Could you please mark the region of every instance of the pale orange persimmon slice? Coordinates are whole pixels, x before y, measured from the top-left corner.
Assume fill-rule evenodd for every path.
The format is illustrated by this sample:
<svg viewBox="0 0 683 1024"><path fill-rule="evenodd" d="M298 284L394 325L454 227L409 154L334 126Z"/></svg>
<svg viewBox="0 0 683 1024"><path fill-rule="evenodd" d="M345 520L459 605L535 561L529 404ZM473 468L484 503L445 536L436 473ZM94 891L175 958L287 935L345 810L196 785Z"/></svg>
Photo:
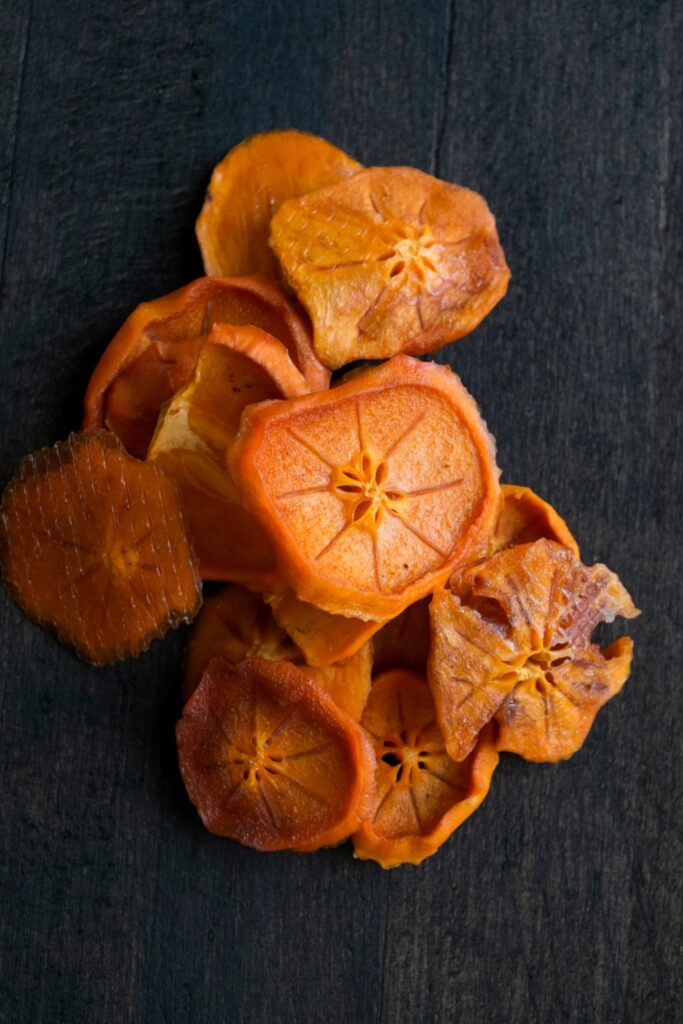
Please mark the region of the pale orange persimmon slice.
<svg viewBox="0 0 683 1024"><path fill-rule="evenodd" d="M502 484L501 489L501 505L496 525L481 552L483 557L487 557L507 547L530 542L540 539L555 541L566 547L578 558L580 548L564 520L553 507L528 487L508 484Z"/></svg>
<svg viewBox="0 0 683 1024"><path fill-rule="evenodd" d="M158 462L177 481L185 516L199 561L201 578L243 582L259 588L274 588L279 582L273 549L260 528L245 509L225 463L225 450L236 438L242 411L251 403L304 394L308 391L304 378L292 363L284 346L259 328L216 324L207 336L190 382L178 392L164 408L149 448L148 459Z"/></svg>
<svg viewBox="0 0 683 1024"><path fill-rule="evenodd" d="M319 137L295 130L279 130L253 135L229 151L214 169L203 207L196 224L196 232L207 274L224 276L257 274L272 278L279 277L278 265L268 245L271 218L283 201L346 178L362 169L361 165L335 146Z"/></svg>
<svg viewBox="0 0 683 1024"><path fill-rule="evenodd" d="M379 167L365 170L344 181L283 203L272 222L270 243L288 280L313 321L315 350L322 363L334 369L354 360L385 358L400 352L423 354L470 333L506 293L509 273L496 231L495 220L482 196L408 167Z"/></svg>
<svg viewBox="0 0 683 1024"><path fill-rule="evenodd" d="M408 607L396 617L385 624L373 637L373 674L378 675L392 669L408 669L420 675L426 675L430 642L429 597L426 597Z"/></svg>
<svg viewBox="0 0 683 1024"><path fill-rule="evenodd" d="M405 670L383 673L373 682L361 722L373 742L377 763L375 792L366 817L353 838L355 857L376 860L384 869L407 863L418 864L436 851L482 802L487 794L498 757L490 725L484 729L473 752L463 761L455 762L447 754L443 738L435 721L434 701L425 678Z"/></svg>
<svg viewBox="0 0 683 1024"><path fill-rule="evenodd" d="M445 581L457 564L463 564L492 526L497 511L499 487L492 440L470 395L450 368L399 356L324 393L246 408L229 463L244 502L273 544L284 577L297 597L333 613L370 620L388 619Z"/></svg>
<svg viewBox="0 0 683 1024"><path fill-rule="evenodd" d="M452 758L466 758L481 728L494 717L499 727L499 749L513 752L533 761L556 761L570 756L580 748L600 707L620 690L630 672L632 641L624 637L603 650L591 642L591 633L600 622L610 622L618 615L631 618L639 613L617 576L602 565L584 566L568 549L546 539L508 548L458 573L451 582L452 591L435 592L431 606L432 640L428 675L434 695L438 720Z"/></svg>
<svg viewBox="0 0 683 1024"><path fill-rule="evenodd" d="M218 657L209 664L176 729L180 769L188 794L208 830L257 849L307 852L342 842L358 827L373 783L374 755L361 727L332 701L324 689L291 664L253 658L234 664Z"/></svg>
<svg viewBox="0 0 683 1024"><path fill-rule="evenodd" d="M302 651L309 665L322 667L334 665L351 657L365 645L375 633L382 628L383 622L366 621L333 614L304 601L300 601L292 591L288 590L278 594L266 597L272 609L275 620L289 635Z"/></svg>
<svg viewBox="0 0 683 1024"><path fill-rule="evenodd" d="M275 284L251 278L202 278L170 294L137 307L105 350L90 379L84 401L84 428L106 427L114 432L132 454L144 459L155 428L161 407L191 379L201 347L214 324L251 325L260 328L283 343L295 365L305 377L309 390L325 389L329 382L329 373L319 364L312 351L309 328Z"/></svg>
<svg viewBox="0 0 683 1024"><path fill-rule="evenodd" d="M4 491L0 513L2 528L1 561L5 579L15 600L30 618L51 630L85 660L98 666L135 656L171 628L194 617L201 603L200 582L173 481L157 467L132 459L112 434L101 431L80 434L26 457Z"/></svg>

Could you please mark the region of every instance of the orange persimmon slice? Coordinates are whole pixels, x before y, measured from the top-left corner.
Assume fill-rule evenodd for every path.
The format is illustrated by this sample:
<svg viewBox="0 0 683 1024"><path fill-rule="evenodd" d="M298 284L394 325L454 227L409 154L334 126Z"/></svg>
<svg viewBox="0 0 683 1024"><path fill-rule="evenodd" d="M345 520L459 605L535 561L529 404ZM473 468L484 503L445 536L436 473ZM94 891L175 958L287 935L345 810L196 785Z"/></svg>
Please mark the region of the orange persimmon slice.
<svg viewBox="0 0 683 1024"><path fill-rule="evenodd" d="M271 588L279 584L274 554L266 537L245 509L225 464L225 450L236 438L242 411L251 403L304 394L308 389L302 376L292 363L283 345L271 336L255 327L236 327L220 324L211 330L199 355L192 379L165 407L149 448L148 459L156 461L177 481L185 516L199 561L201 578L243 582L261 588Z"/></svg>
<svg viewBox="0 0 683 1024"><path fill-rule="evenodd" d="M483 731L473 752L463 761L455 762L447 754L442 736L435 721L434 702L426 679L408 671L398 670L382 674L374 681L361 721L373 744L377 761L375 793L366 818L353 838L355 857L376 860L384 869L407 863L417 864L435 852L453 832L482 802L487 794L498 757L490 726Z"/></svg>
<svg viewBox="0 0 683 1024"><path fill-rule="evenodd" d="M364 646L376 632L382 628L383 622L366 621L333 614L304 601L300 601L292 591L286 591L280 594L268 595L267 600L272 609L275 620L284 629L303 652L309 665L321 667L332 666L351 657Z"/></svg>
<svg viewBox="0 0 683 1024"><path fill-rule="evenodd" d="M494 716L499 728L499 749L513 752L533 761L556 761L570 756L580 748L600 707L620 690L629 673L633 643L624 637L602 650L589 639L599 622L610 622L618 615L631 618L639 613L617 576L602 565L585 566L567 549L545 539L531 543L508 548L458 573L451 582L454 592L435 592L431 606L432 640L428 675L434 695L438 720L452 758L461 759L468 754L481 728Z"/></svg>
<svg viewBox="0 0 683 1024"><path fill-rule="evenodd" d="M329 382L329 374L319 364L312 351L309 328L275 284L251 278L202 278L168 295L141 305L131 314L104 352L90 379L84 402L84 428L106 427L114 432L132 454L144 459L155 428L161 407L191 379L201 347L214 324L249 325L259 327L280 341L306 379L309 390L325 389Z"/></svg>
<svg viewBox="0 0 683 1024"><path fill-rule="evenodd" d="M482 557L487 557L507 547L530 542L540 539L555 541L566 547L578 558L580 548L564 520L549 503L545 501L528 487L508 484L502 484L501 489L501 505L496 525L482 552Z"/></svg>
<svg viewBox="0 0 683 1024"><path fill-rule="evenodd" d="M361 170L362 166L335 146L319 137L295 130L280 130L253 135L229 151L214 169L202 210L196 223L196 232L207 274L224 276L254 274L275 278L279 276L277 262L267 244L271 218L283 201L339 181Z"/></svg>
<svg viewBox="0 0 683 1024"><path fill-rule="evenodd" d="M334 369L358 358L387 358L399 352L423 354L470 333L506 293L509 274L492 215L484 199L473 191L438 180L416 169L404 167L377 167L360 172L349 179L284 203L272 221L270 243L290 284L313 320L315 353L326 366Z"/></svg>
<svg viewBox="0 0 683 1024"><path fill-rule="evenodd" d="M395 618L386 623L373 637L373 674L378 675L392 669L409 669L421 675L426 674L430 641L429 596L409 606Z"/></svg>
<svg viewBox="0 0 683 1024"><path fill-rule="evenodd" d="M52 630L83 659L97 666L137 655L170 628L193 618L201 603L200 582L173 481L158 468L131 458L112 434L102 431L83 433L26 457L4 492L0 513L2 528L2 570L13 597L31 619Z"/></svg>
<svg viewBox="0 0 683 1024"><path fill-rule="evenodd" d="M252 657L236 665L218 657L209 664L176 729L180 769L188 794L208 830L262 851L277 850L311 851L343 841L359 825L373 781L374 758L369 744L358 724L339 708L323 689L292 665Z"/></svg>
<svg viewBox="0 0 683 1024"><path fill-rule="evenodd" d="M445 581L455 566L463 563L492 527L499 500L498 474L492 442L473 400L451 369L399 355L324 393L247 408L229 463L245 504L273 543L282 573L297 597L333 613L370 620L388 619Z"/></svg>

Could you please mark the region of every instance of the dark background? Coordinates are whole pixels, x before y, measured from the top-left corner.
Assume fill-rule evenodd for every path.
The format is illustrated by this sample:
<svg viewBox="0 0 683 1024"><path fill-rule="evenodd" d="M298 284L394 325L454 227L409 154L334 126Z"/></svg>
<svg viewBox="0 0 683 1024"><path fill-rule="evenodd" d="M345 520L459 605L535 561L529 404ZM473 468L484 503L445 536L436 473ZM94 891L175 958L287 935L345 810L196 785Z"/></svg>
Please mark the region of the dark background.
<svg viewBox="0 0 683 1024"><path fill-rule="evenodd" d="M297 127L325 135L365 163L408 163L482 191L496 214L513 277L508 296L475 334L443 352L479 400L497 442L505 480L529 484L554 503L576 533L586 561L603 560L620 574L645 614L628 628L637 642L633 676L623 693L602 712L583 750L565 765L536 766L505 756L483 808L424 866L387 871L354 861L347 847L310 856L261 855L205 833L183 792L176 765L173 730L178 711L182 633L168 637L135 662L100 671L79 663L0 594L0 1020L9 1024L159 1022L349 1024L673 1021L681 999L681 662L681 445L683 5L639 0L383 0L234 0L124 0L108 5L84 0L2 0L0 7L0 468L4 484L23 455L77 427L84 384L106 343L135 305L178 286L202 272L192 229L213 164L246 134L274 127Z"/></svg>

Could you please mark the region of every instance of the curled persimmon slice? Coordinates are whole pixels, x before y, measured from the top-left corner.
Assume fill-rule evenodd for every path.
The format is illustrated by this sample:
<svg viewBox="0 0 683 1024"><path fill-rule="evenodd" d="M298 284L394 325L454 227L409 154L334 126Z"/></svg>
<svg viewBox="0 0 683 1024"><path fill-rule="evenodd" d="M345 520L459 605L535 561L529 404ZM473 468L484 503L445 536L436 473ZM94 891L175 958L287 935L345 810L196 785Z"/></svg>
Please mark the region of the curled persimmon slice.
<svg viewBox="0 0 683 1024"><path fill-rule="evenodd" d="M447 754L443 738L435 721L434 701L425 678L404 670L382 673L374 682L360 722L372 739L377 761L376 788L366 818L353 838L356 858L376 860L384 869L407 863L417 864L435 852L452 833L483 802L499 759L489 726L483 731L473 752L463 761L455 762Z"/></svg>
<svg viewBox="0 0 683 1024"><path fill-rule="evenodd" d="M349 179L284 203L272 221L270 242L288 280L313 321L315 351L324 364L334 369L358 358L385 358L402 351L421 355L471 332L506 293L509 273L496 231L495 220L483 198L473 191L438 180L416 169L377 167L360 172Z"/></svg>
<svg viewBox="0 0 683 1024"><path fill-rule="evenodd" d="M507 547L530 542L540 539L555 541L566 547L578 558L580 548L564 520L549 503L545 501L530 488L516 485L504 484L501 487L501 506L496 524L482 551L482 556L487 557Z"/></svg>
<svg viewBox="0 0 683 1024"><path fill-rule="evenodd" d="M268 245L271 218L283 201L346 178L362 169L361 165L335 146L321 138L295 130L265 132L251 136L229 151L214 169L203 207L196 224L196 232L207 274L224 276L254 274L275 278L279 276L278 265Z"/></svg>
<svg viewBox="0 0 683 1024"><path fill-rule="evenodd" d="M85 660L99 666L136 655L170 628L193 618L201 603L200 582L174 483L158 468L131 458L113 435L103 431L80 434L25 458L4 492L0 514L2 525L2 568L13 597L30 618L51 629Z"/></svg>
<svg viewBox="0 0 683 1024"><path fill-rule="evenodd" d="M426 675L430 641L429 600L428 596L409 606L396 617L385 624L373 637L373 674L378 675L392 669L409 669L421 675Z"/></svg>
<svg viewBox="0 0 683 1024"><path fill-rule="evenodd" d="M273 550L260 528L245 509L225 464L225 451L237 435L241 413L248 404L306 393L308 389L302 376L292 363L283 345L270 335L254 327L221 325L214 326L201 350L192 378L164 408L149 449L148 459L158 462L177 482L185 515L199 561L202 578L244 582L257 587L274 588L279 582Z"/></svg>
<svg viewBox="0 0 683 1024"><path fill-rule="evenodd" d="M458 573L451 582L453 591L436 592L431 605L432 641L429 666L429 678L436 704L438 718L450 755L457 759L467 756L481 728L493 717L499 726L499 749L513 752L533 761L554 761L570 757L582 744L600 707L620 690L630 671L632 643L625 637L603 650L589 640L599 622L610 622L618 615L631 618L639 613L617 576L602 565L585 566L567 549L545 539L507 549Z"/></svg>
<svg viewBox="0 0 683 1024"><path fill-rule="evenodd" d="M451 369L399 356L322 394L246 408L229 464L244 501L275 547L280 568L297 597L333 613L370 620L388 619L444 581L456 565L464 562L493 525L499 492L492 441L470 395Z"/></svg>
<svg viewBox="0 0 683 1024"><path fill-rule="evenodd" d="M202 278L155 301L142 304L128 318L103 354L90 379L84 402L84 428L106 427L114 432L132 454L144 459L156 425L161 407L191 379L202 345L214 324L249 325L261 328L284 344L295 365L305 377L310 391L328 387L329 375L313 357L309 328L275 284L251 278Z"/></svg>
<svg viewBox="0 0 683 1024"><path fill-rule="evenodd" d="M351 657L366 644L375 633L382 628L382 622L367 621L333 614L304 601L300 601L292 591L287 590L282 593L268 596L275 620L284 629L303 652L309 665L322 667L334 665Z"/></svg>
<svg viewBox="0 0 683 1024"><path fill-rule="evenodd" d="M186 705L176 731L180 768L188 793L208 830L263 851L278 850L311 851L343 841L359 825L373 780L374 755L361 729L317 684L288 663L251 658L237 664L218 658L209 664L194 695Z"/></svg>

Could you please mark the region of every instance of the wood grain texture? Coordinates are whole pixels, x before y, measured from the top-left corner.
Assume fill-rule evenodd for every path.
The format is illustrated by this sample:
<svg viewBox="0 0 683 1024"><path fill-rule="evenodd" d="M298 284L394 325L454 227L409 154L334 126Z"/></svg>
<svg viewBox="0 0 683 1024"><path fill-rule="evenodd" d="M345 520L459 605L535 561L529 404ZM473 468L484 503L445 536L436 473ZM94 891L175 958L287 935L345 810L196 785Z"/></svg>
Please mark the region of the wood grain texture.
<svg viewBox="0 0 683 1024"><path fill-rule="evenodd" d="M211 168L229 147L253 131L287 125L321 133L366 163L408 163L482 190L496 214L513 277L508 297L473 336L442 352L477 397L497 440L505 479L534 486L566 516L588 560L602 559L619 572L645 614L631 626L636 642L635 674L622 695L602 711L584 749L567 765L537 766L504 757L487 802L440 853L418 869L382 870L354 862L346 847L309 857L258 854L205 834L181 787L173 748L183 634L167 637L136 662L96 672L81 665L0 594L0 1021L9 1024L219 1022L318 1024L653 1022L674 1020L681 1000L682 710L681 380L683 323L681 4L653 0L383 0L333 2L125 0L113 5L35 0L0 8L0 440L2 483L24 453L64 435L79 422L82 390L100 351L134 305L188 281L201 270L192 227Z"/></svg>

